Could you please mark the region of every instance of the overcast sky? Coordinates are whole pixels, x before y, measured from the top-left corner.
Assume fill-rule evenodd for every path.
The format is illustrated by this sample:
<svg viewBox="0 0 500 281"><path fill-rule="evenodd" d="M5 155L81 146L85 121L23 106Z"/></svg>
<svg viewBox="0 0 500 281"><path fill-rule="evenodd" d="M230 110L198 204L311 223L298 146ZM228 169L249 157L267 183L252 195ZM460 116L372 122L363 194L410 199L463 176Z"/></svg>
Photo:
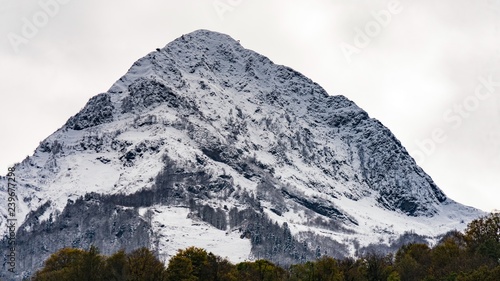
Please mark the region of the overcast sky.
<svg viewBox="0 0 500 281"><path fill-rule="evenodd" d="M289 66L322 85L330 95L344 94L389 128L443 191L456 201L488 211L500 208L500 0L454 0L384 1L340 0L320 1L220 0L144 1L0 0L0 174L7 173L7 167L31 154L40 142L64 124L69 117L77 113L93 95L106 91L139 58L184 34L199 29L207 29L228 34L241 42L243 46L269 57L273 62Z"/></svg>

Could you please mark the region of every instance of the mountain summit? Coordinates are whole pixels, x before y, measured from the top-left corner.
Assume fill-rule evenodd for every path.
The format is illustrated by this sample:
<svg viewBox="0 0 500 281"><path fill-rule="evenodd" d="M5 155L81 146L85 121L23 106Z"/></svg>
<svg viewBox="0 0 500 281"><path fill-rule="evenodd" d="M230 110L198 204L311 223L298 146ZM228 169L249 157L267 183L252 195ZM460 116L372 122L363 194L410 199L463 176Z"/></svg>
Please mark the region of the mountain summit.
<svg viewBox="0 0 500 281"><path fill-rule="evenodd" d="M205 30L199 30L183 36L138 60L107 92L96 95L58 130L40 143L33 155L16 165L18 222L17 241L18 271L28 274L39 268L48 256L62 247L88 247L94 244L106 255L122 248L129 251L142 246L151 247L165 262L180 248L197 245L234 261L262 258L285 264L310 260L325 254L337 257L356 254L369 249L390 249L393 245L412 240L431 242L450 230L465 228L467 222L483 213L457 203L446 197L388 129L344 96L330 96L316 83L288 67L275 64L267 58L243 47L229 36ZM1 197L1 227L6 230L6 197ZM7 178L0 178L0 188L5 189Z"/></svg>

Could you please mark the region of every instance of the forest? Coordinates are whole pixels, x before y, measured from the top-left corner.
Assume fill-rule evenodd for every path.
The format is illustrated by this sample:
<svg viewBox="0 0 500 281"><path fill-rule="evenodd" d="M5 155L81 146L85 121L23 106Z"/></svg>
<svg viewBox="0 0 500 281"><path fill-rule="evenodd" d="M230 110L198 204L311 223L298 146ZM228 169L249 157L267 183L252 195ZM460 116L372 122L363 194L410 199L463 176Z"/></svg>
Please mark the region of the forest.
<svg viewBox="0 0 500 281"><path fill-rule="evenodd" d="M44 266L30 278L36 281L90 280L95 281L106 280L147 281L263 281L359 281L395 281L399 280L406 281L420 280L431 281L479 281L500 281L500 213L493 213L470 222L464 232L451 232L446 235L432 248L426 244L408 244L403 246L394 254L383 255L372 253L356 258L349 257L341 259L323 256L313 261L282 267L266 260L247 261L236 264L203 249L194 247L178 250L177 254L170 259L167 266L157 258L153 252L146 248L141 248L129 253L122 250L109 256L101 255L98 248L92 246L87 250L75 248L64 248L51 255L45 262Z"/></svg>

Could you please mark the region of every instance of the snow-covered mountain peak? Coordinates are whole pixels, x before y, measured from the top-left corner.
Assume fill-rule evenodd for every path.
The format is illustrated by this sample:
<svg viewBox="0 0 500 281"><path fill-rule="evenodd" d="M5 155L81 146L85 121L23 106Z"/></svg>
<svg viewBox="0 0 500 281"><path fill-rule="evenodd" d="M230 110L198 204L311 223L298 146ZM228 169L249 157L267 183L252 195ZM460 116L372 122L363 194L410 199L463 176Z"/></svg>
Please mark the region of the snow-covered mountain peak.
<svg viewBox="0 0 500 281"><path fill-rule="evenodd" d="M206 30L200 30L184 35L140 59L106 92L95 96L60 129L43 141L32 155L16 166L19 189L19 220L23 222L18 234L21 252L35 251L37 258L23 261L22 268L36 268L47 254L63 246L85 247L94 243L106 253L122 248L151 247L166 260L188 241L215 252L227 253L231 260L264 257L283 263L290 263L314 258L318 251L337 256L354 254L373 244L391 246L402 237L432 241L447 231L464 228L467 222L480 215L480 211L459 204L446 197L388 129L343 95L331 96L320 86L291 68L275 64L267 58L241 46L239 42L226 35ZM233 253L225 247L228 243L242 250ZM6 210L1 208L1 225L5 224ZM185 241L179 231L190 232ZM206 236L199 241L195 235Z"/></svg>

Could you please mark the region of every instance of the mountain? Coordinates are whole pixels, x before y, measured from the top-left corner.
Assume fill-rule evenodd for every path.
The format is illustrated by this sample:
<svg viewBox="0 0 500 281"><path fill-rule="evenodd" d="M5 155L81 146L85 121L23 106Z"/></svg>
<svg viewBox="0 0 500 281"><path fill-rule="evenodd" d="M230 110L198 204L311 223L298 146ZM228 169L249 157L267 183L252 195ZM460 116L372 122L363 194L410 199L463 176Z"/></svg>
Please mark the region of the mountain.
<svg viewBox="0 0 500 281"><path fill-rule="evenodd" d="M96 95L58 130L40 143L34 154L15 166L17 183L17 271L27 276L38 268L50 254L63 247L88 247L94 243L106 255L123 248L128 251L144 245L152 249L165 262L179 249L192 245L208 249L235 262L264 257L280 264L302 262L326 254L337 257L359 254L370 249L389 250L406 241L424 241L431 243L450 230L463 229L469 221L481 215L481 211L457 203L447 197L418 165L389 130L344 96L330 96L317 84L291 68L275 64L267 58L241 46L239 42L226 35L205 30L199 30L183 36L138 60L107 92ZM0 228L7 229L6 177L1 178Z"/></svg>

